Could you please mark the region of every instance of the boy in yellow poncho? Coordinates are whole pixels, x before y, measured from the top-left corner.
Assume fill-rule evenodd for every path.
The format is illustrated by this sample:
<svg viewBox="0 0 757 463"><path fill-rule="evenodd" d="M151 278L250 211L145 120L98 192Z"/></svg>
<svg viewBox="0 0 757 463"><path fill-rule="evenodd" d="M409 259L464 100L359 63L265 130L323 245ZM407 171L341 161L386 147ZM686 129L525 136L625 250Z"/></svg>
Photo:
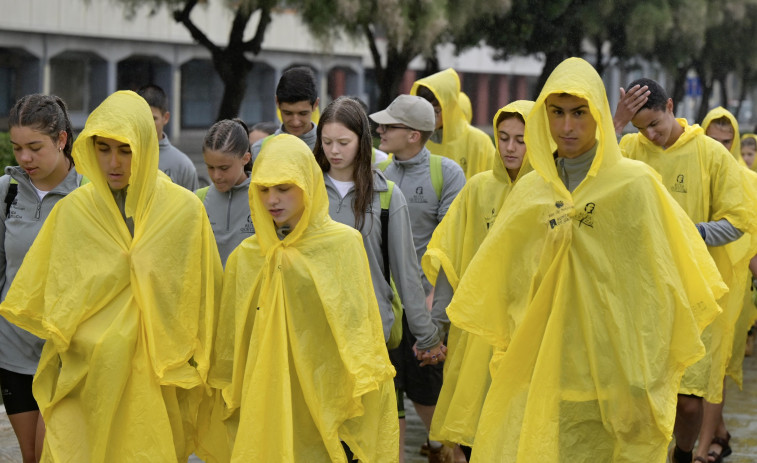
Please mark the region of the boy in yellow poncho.
<svg viewBox="0 0 757 463"><path fill-rule="evenodd" d="M222 270L209 223L202 204L193 193L175 184L158 170L158 140L148 104L134 92L116 92L93 111L73 147L73 156L81 173L91 180L58 203L35 240L0 310L8 320L46 340L34 385L34 393L47 426L43 461L107 462L186 461L193 448L191 404L188 389L203 386L208 369L215 303Z"/></svg>
<svg viewBox="0 0 757 463"><path fill-rule="evenodd" d="M737 262L734 267L734 282L730 287L730 292L743 294L742 298L728 297L729 304L734 306L731 310L740 312L735 324L730 357L725 371L726 375L731 376L741 389L743 380L743 361L748 332L757 315L751 296L751 275L748 266L751 255L744 253L755 247L748 241L754 239L754 235L749 235L725 246L731 260ZM700 432L697 454L710 456L715 461L731 453L730 434L727 430L722 413L725 401L725 384L721 403L711 403L705 400L702 424ZM717 107L708 112L702 123L706 135L720 142L742 166L749 169L741 155L741 142L737 120L729 111L722 107ZM757 176L754 172L746 170L745 180L757 184Z"/></svg>
<svg viewBox="0 0 757 463"><path fill-rule="evenodd" d="M486 171L491 169L496 156L496 152L489 136L482 131L470 125L460 105L460 80L454 69L450 68L414 82L410 94L423 97L433 105L436 116L436 127L434 133L426 144L431 153L449 158L456 162L463 170L467 179L480 172Z"/></svg>
<svg viewBox="0 0 757 463"><path fill-rule="evenodd" d="M232 462L347 462L343 442L356 459L368 463L397 462L399 433L393 382L394 370L387 355L381 321L360 233L329 218L328 199L321 170L308 146L296 137L284 134L268 139L253 167L250 190L250 207L256 234L242 242L227 260L211 380L222 389L228 412L227 423L233 443Z"/></svg>
<svg viewBox="0 0 757 463"><path fill-rule="evenodd" d="M688 369L682 380L675 434L679 462L691 460L687 453L693 450L701 424L702 398L713 404L721 402L723 380L732 349L733 329L742 307L745 276L736 275L741 263L756 251L749 237L742 237L743 233L754 233L757 229L757 188L747 177L748 172L740 166L722 144L704 134L704 130L699 125L689 125L685 119L676 119L673 112L673 102L658 83L650 79L639 79L628 86L646 86L650 92L648 100L630 120L640 133L625 135L619 144L627 157L643 161L653 167L662 177L662 182L696 225L712 256L724 281L731 291L718 302L724 311L702 335L707 351L706 357ZM697 458L706 456L697 451Z"/></svg>
<svg viewBox="0 0 757 463"><path fill-rule="evenodd" d="M490 366L492 381L482 410L472 455L474 462L663 462L673 425L678 384L684 369L704 354L699 332L720 312L715 299L726 290L694 227L648 166L622 158L614 134L613 122L601 78L586 61L573 57L558 65L547 81L526 122L525 141L533 170L515 184L493 227L469 265L447 310L451 323L486 339L496 350Z"/></svg>
<svg viewBox="0 0 757 463"><path fill-rule="evenodd" d="M495 161L493 170L476 174L460 192L434 233L422 261L424 271L435 287L433 314L435 319L446 321L446 309L462 275L494 222L497 214L516 181L531 170L526 158L526 148L524 142L524 123L533 105L532 101L515 101L500 109L494 117L493 124L497 149L500 155ZM449 329L448 353L444 368L444 381L431 426L431 439L456 443L472 448L476 429L489 381L488 363L491 358L491 346L483 340L452 325ZM463 449L469 457L469 449Z"/></svg>

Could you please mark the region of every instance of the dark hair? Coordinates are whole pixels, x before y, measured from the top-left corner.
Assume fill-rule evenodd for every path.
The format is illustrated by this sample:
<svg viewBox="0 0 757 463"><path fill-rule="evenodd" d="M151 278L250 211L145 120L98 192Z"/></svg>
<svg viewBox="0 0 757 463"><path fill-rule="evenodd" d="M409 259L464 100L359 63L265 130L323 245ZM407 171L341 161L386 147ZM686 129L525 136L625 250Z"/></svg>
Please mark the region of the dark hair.
<svg viewBox="0 0 757 463"><path fill-rule="evenodd" d="M497 127L503 121L508 119L515 118L517 119L524 124L525 124L525 122L524 118L521 114L517 112L512 112L507 111L500 113L500 114L497 119L496 123Z"/></svg>
<svg viewBox="0 0 757 463"><path fill-rule="evenodd" d="M340 123L357 135L359 143L357 152L354 162L353 180L355 184L355 197L352 203L352 207L355 218L355 228L361 231L365 221L365 214L373 200L372 140L368 118L365 112L357 101L348 97L340 97L330 103L321 115L317 129L317 139L314 150L315 158L324 173L329 171L330 165L322 146L322 129L327 123L334 122Z"/></svg>
<svg viewBox="0 0 757 463"><path fill-rule="evenodd" d="M153 84L149 84L139 88L137 93L146 100L149 106L154 107L160 110L163 115L169 110L168 97L162 88Z"/></svg>
<svg viewBox="0 0 757 463"><path fill-rule="evenodd" d="M433 134L435 132L433 131L422 131L418 130L418 131L421 135L420 142L421 140L421 145L425 146L425 145Z"/></svg>
<svg viewBox="0 0 757 463"><path fill-rule="evenodd" d="M23 126L32 128L50 137L57 144L61 132L65 132L67 136L66 142L61 151L73 167L72 146L74 137L66 105L62 99L54 95L32 94L21 97L10 110L8 122L9 127Z"/></svg>
<svg viewBox="0 0 757 463"><path fill-rule="evenodd" d="M313 72L309 67L303 66L298 66L286 70L282 75L278 83L276 90L276 96L278 103L295 103L307 100L311 106L314 105L317 99L316 80Z"/></svg>
<svg viewBox="0 0 757 463"><path fill-rule="evenodd" d="M726 116L722 116L718 118L711 121L710 122L709 126L705 128L705 130L711 126L715 126L719 127L723 130L730 130L731 133L735 133L735 129L730 119Z"/></svg>
<svg viewBox="0 0 757 463"><path fill-rule="evenodd" d="M268 135L272 135L279 128L279 124L275 122L271 121L266 121L262 122L259 122L253 125L249 129L248 134L253 131L258 130L267 133Z"/></svg>
<svg viewBox="0 0 757 463"><path fill-rule="evenodd" d="M746 137L741 140L741 147L749 146L757 149L757 140L754 139L756 138L749 136L751 137Z"/></svg>
<svg viewBox="0 0 757 463"><path fill-rule="evenodd" d="M655 111L665 111L669 97L664 88L654 80L646 78L641 78L630 83L625 89L629 89L637 85L641 87L647 86L650 93L647 102L638 110L647 109Z"/></svg>
<svg viewBox="0 0 757 463"><path fill-rule="evenodd" d="M416 89L416 95L423 98L433 105L440 106L440 104L436 96L431 89L426 86L421 84Z"/></svg>
<svg viewBox="0 0 757 463"><path fill-rule="evenodd" d="M236 118L234 119L227 119L216 122L208 131L204 139L203 146L203 150L211 150L218 151L241 158L250 151L250 147L248 135L248 126L240 119ZM252 159L243 167L246 172L251 170L252 166Z"/></svg>

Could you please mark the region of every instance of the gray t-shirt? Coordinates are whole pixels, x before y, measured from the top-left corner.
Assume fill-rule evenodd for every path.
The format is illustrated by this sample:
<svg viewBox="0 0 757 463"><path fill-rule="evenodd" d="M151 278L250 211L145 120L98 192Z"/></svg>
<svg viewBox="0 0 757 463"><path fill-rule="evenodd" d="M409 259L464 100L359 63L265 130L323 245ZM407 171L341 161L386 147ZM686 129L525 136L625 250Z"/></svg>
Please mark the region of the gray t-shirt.
<svg viewBox="0 0 757 463"><path fill-rule="evenodd" d="M196 169L194 165L187 155L176 148L171 144L167 135L165 135L159 142L159 169L171 178L172 182L192 191L199 189L199 183Z"/></svg>
<svg viewBox="0 0 757 463"><path fill-rule="evenodd" d="M5 168L6 175L0 178L0 237L0 281L2 285L1 298L4 299L23 260L46 219L57 202L79 186L82 177L72 168L63 181L40 200L28 176L22 168L14 166ZM36 372L44 341L0 317L0 368L22 374L31 375ZM11 177L18 182L16 196L6 217L6 205L4 201L8 193Z"/></svg>

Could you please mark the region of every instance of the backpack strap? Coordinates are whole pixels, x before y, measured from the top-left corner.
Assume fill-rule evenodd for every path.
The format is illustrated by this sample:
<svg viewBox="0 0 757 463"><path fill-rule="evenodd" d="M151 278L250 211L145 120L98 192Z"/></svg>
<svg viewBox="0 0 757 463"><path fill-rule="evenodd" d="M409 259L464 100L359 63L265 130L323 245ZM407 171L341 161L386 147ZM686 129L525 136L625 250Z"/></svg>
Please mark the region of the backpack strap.
<svg viewBox="0 0 757 463"><path fill-rule="evenodd" d="M391 164L392 160L391 158L387 158L387 159L381 162L376 164L376 167L383 172L387 167Z"/></svg>
<svg viewBox="0 0 757 463"><path fill-rule="evenodd" d="M206 186L195 191L195 193L202 202L204 202L207 195L208 194L209 186Z"/></svg>
<svg viewBox="0 0 757 463"><path fill-rule="evenodd" d="M431 181L437 197L437 200L440 200L442 196L442 191L444 179L443 180L442 161L442 157L437 155L431 154L429 158L430 167Z"/></svg>
<svg viewBox="0 0 757 463"><path fill-rule="evenodd" d="M18 183L15 179L11 178L9 183L9 187L5 197L4 201L6 205L5 210L5 217L8 217L11 206L15 199L18 193Z"/></svg>
<svg viewBox="0 0 757 463"><path fill-rule="evenodd" d="M384 192L379 193L381 208L381 213L380 217L381 223L381 252L384 265L383 272L387 283L391 285L390 278L391 280L389 263L388 240L389 210L393 191L395 184L387 179L388 190Z"/></svg>

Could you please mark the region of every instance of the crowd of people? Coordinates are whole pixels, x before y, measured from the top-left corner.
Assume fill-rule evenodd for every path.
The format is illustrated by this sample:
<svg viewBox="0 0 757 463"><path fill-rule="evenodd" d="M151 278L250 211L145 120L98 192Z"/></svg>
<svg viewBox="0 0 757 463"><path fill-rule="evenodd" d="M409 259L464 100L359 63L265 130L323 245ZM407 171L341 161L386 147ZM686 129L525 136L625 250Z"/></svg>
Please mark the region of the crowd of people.
<svg viewBox="0 0 757 463"><path fill-rule="evenodd" d="M493 139L470 124L471 105L453 68L422 78L385 108L370 115L360 100L340 96L321 111L315 78L310 68L295 67L283 73L274 95L281 123L248 125L239 119L218 121L207 132L201 149L211 185L201 188L192 161L171 144L163 129L170 119L166 92L154 85L110 95L90 115L75 141L65 103L57 97L37 94L21 97L8 116L15 161L0 179L0 276L0 387L24 462L186 461L193 453L208 462L404 462L405 397L425 424L429 437L421 449L430 462L720 462L732 452L723 416L725 377L730 376L741 386L747 334L757 317L750 290L757 265L757 176L754 166L757 135L741 134L735 117L723 108L714 108L700 126L675 117L673 102L658 82L641 78L622 89L613 115L601 77L587 61L570 57L552 72L536 101L512 101L492 115Z"/></svg>

